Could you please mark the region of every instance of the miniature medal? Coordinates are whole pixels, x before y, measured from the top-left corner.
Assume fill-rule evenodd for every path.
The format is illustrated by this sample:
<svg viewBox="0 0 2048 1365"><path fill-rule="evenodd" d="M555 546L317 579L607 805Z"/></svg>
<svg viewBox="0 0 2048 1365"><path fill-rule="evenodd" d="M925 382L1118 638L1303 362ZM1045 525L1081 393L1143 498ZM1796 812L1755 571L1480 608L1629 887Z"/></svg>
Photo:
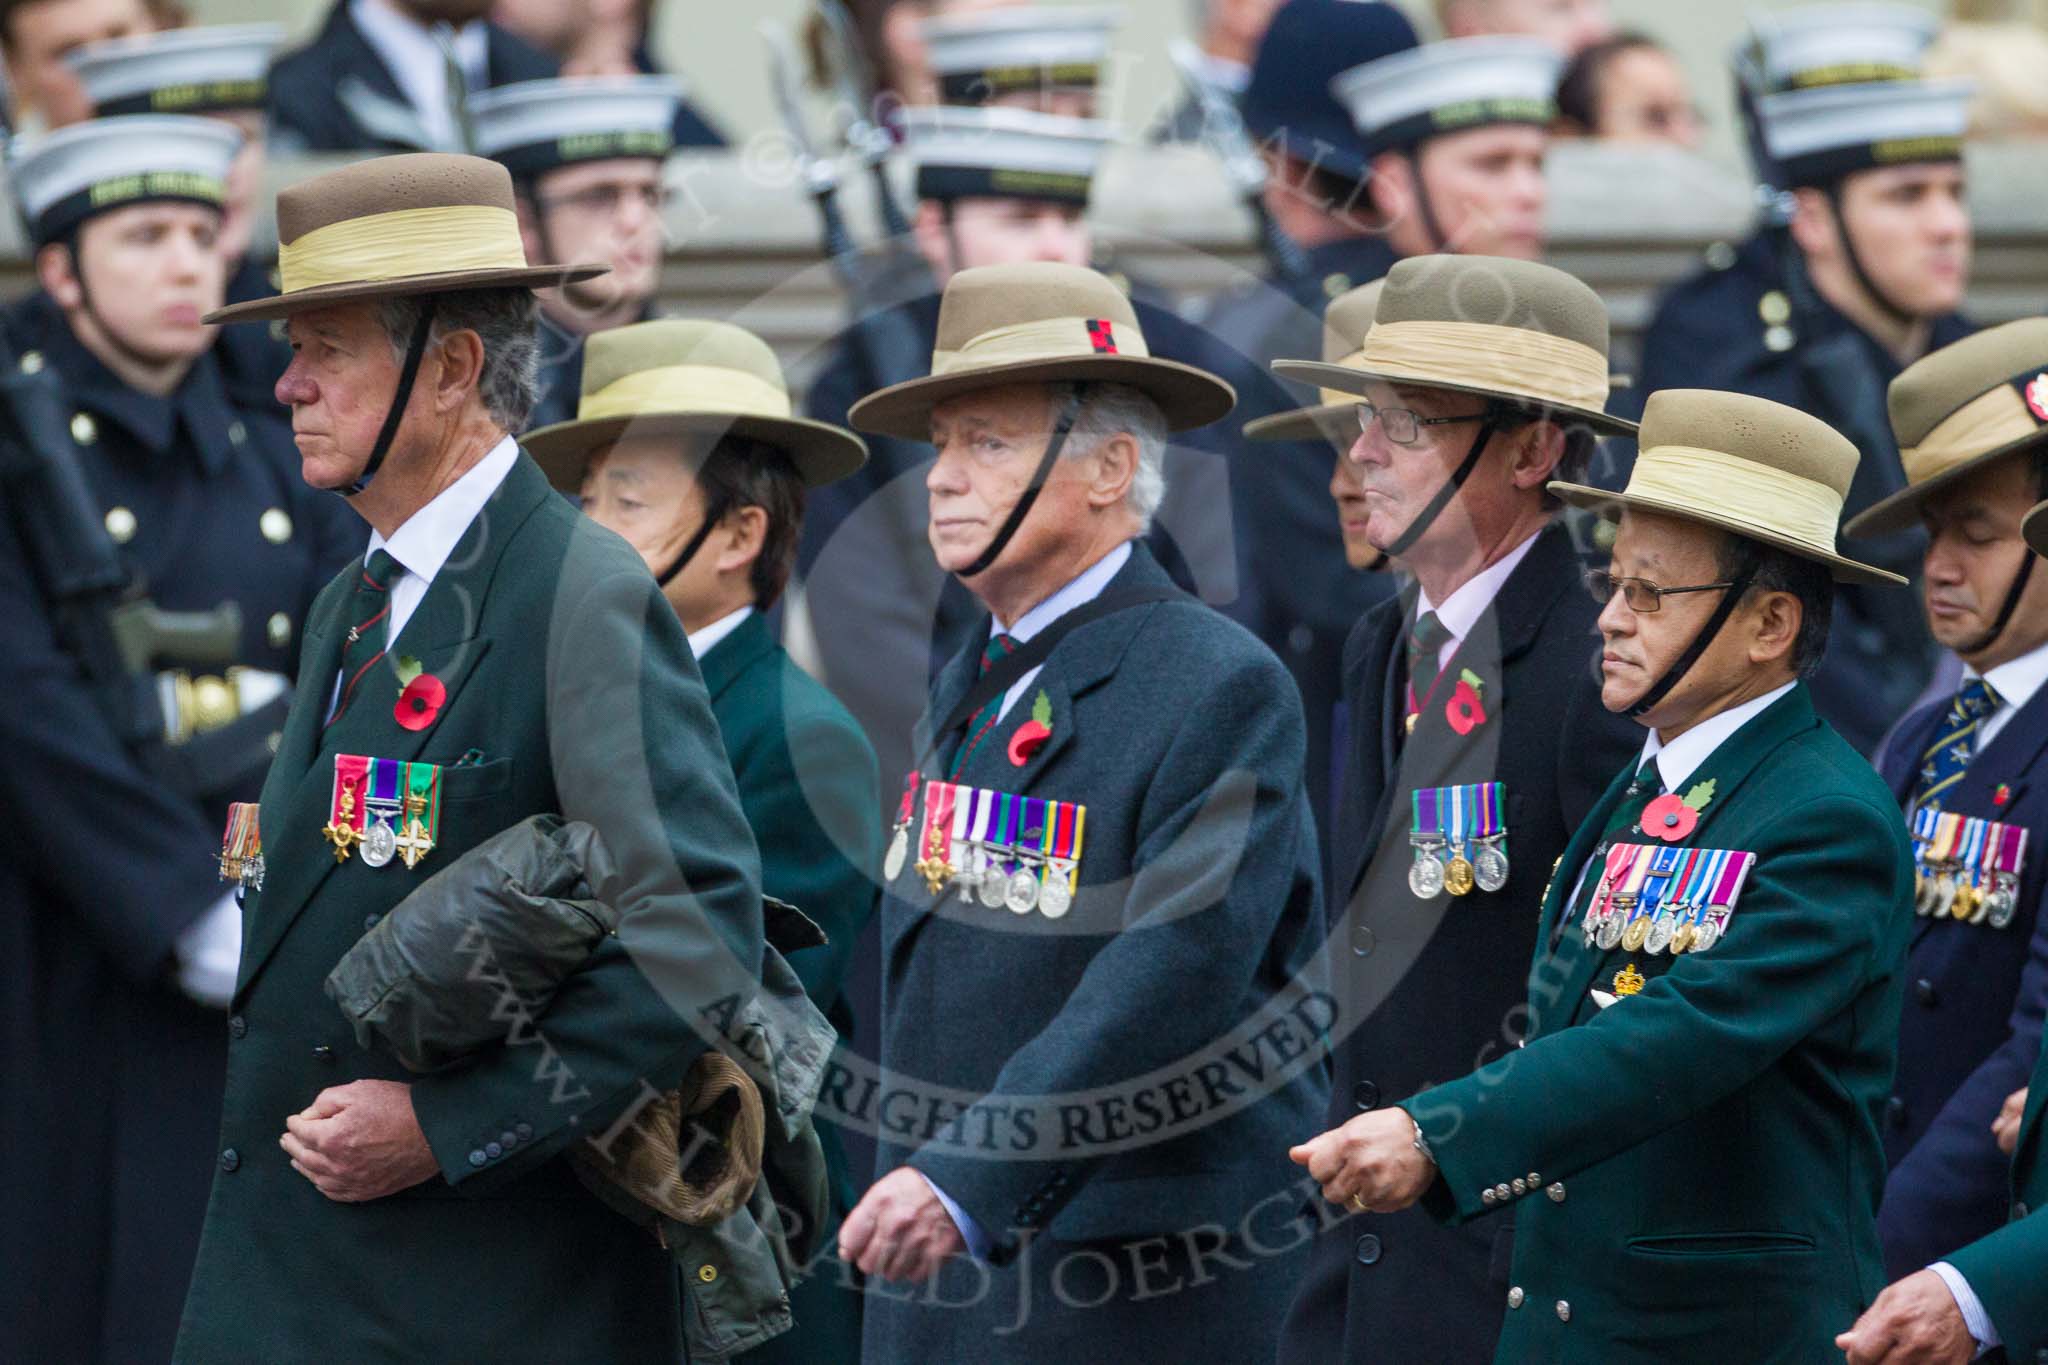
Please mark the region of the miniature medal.
<svg viewBox="0 0 2048 1365"><path fill-rule="evenodd" d="M1507 858L1496 842L1483 841L1475 858L1475 874L1479 889L1490 894L1499 892L1505 887L1509 874L1509 866Z"/></svg>
<svg viewBox="0 0 2048 1365"><path fill-rule="evenodd" d="M906 777L906 783L899 805L898 817L894 825L883 865L884 880L892 882L902 874L908 856L910 831L921 774L913 769Z"/></svg>
<svg viewBox="0 0 2048 1365"><path fill-rule="evenodd" d="M405 826L395 842L396 851L411 872L437 845L441 786L441 767L418 761L403 764Z"/></svg>
<svg viewBox="0 0 2048 1365"><path fill-rule="evenodd" d="M333 845L337 864L345 863L361 837L362 814L358 798L367 774L368 760L362 756L337 754L331 820L322 830L323 835Z"/></svg>

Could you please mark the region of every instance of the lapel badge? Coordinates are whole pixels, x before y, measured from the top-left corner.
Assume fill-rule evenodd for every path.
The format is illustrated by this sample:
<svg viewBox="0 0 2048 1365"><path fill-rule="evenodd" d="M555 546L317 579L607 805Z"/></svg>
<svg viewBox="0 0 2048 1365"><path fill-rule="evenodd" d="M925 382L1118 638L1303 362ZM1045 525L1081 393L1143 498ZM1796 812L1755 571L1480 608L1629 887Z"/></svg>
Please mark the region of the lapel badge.
<svg viewBox="0 0 2048 1365"><path fill-rule="evenodd" d="M1616 998L1624 998L1638 993L1644 988L1646 981L1631 962L1617 973L1613 979L1613 992Z"/></svg>
<svg viewBox="0 0 2048 1365"><path fill-rule="evenodd" d="M1051 735L1053 715L1049 695L1042 687L1038 692L1032 706L1031 718L1019 726L1012 736L1008 746L1008 757L1013 766L1021 767L1028 763Z"/></svg>

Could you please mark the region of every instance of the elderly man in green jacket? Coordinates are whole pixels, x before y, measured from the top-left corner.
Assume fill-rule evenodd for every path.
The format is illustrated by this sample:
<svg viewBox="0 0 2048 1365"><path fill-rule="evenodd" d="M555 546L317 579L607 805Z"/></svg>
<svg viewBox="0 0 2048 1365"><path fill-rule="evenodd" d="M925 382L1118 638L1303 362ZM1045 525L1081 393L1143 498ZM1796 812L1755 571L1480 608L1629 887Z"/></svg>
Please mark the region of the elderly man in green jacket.
<svg viewBox="0 0 2048 1365"><path fill-rule="evenodd" d="M855 1026L843 988L854 944L876 907L882 826L874 751L847 710L777 644L765 614L778 600L794 565L807 490L852 473L867 457L862 440L838 426L793 416L778 361L764 340L727 322L674 319L637 323L593 334L586 345L577 418L528 433L523 442L558 488L579 497L587 516L624 537L640 553L688 633L737 780L740 801L760 847L764 891L799 907L825 930L827 942L789 956L811 999L845 1039ZM791 1296L796 1328L746 1356L750 1362L850 1359L859 1354L860 1302L847 1277L821 1266ZM854 1189L837 1132L821 1123L835 1219L852 1206Z"/></svg>
<svg viewBox="0 0 2048 1365"><path fill-rule="evenodd" d="M1449 1221L1514 1210L1517 1226L1499 1362L1813 1362L1830 1357L1836 1332L1883 1284L1874 1217L1885 1169L1878 1120L1890 1084L1914 885L1907 831L1883 781L1815 715L1802 678L1825 648L1833 582L1890 578L1835 553L1835 531L1858 453L1820 421L1764 399L1669 389L1651 396L1625 493L1552 483L1561 497L1619 520L1610 567L1588 574L1601 612L1602 703L1650 730L1638 766L1621 772L1565 849L1543 906L1523 1047L1471 1074L1359 1117L1295 1151L1333 1202L1382 1211L1416 1203Z"/></svg>
<svg viewBox="0 0 2048 1365"><path fill-rule="evenodd" d="M677 1085L710 1043L717 1020L757 991L764 943L758 860L705 691L678 622L629 545L575 513L512 438L533 403L534 290L600 271L527 263L504 168L472 157L425 155L374 159L319 176L279 195L281 296L235 305L208 320L285 318L295 356L277 391L290 408L305 481L344 496L370 526L369 550L322 591L305 622L297 691L261 798L262 884L247 901L240 969L227 1022L229 1058L217 1169L174 1358L182 1362L366 1360L673 1362L684 1357L682 1283L661 1244L583 1187L566 1154L604 1157L643 1107ZM412 1076L396 1057L361 1046L322 982L362 933L463 852L529 817L548 813L595 827L619 864L618 923L536 1020L510 1023L503 1041L456 1068ZM244 872L255 850L236 840Z"/></svg>

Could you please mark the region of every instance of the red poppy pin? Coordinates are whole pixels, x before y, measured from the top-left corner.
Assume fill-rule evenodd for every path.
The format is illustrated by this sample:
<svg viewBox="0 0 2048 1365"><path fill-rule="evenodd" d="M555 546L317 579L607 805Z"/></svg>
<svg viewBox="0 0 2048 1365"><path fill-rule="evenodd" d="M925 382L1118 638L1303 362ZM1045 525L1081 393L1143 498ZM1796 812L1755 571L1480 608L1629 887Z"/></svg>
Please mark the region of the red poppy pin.
<svg viewBox="0 0 2048 1365"><path fill-rule="evenodd" d="M1668 842L1675 842L1692 834L1698 824L1699 812L1712 800L1716 781L1710 779L1697 784L1682 796L1670 792L1658 797L1645 808L1640 824L1643 832Z"/></svg>
<svg viewBox="0 0 2048 1365"><path fill-rule="evenodd" d="M1010 739L1007 752L1013 766L1024 767L1052 734L1052 710L1048 694L1041 688L1034 700L1031 719L1019 726Z"/></svg>
<svg viewBox="0 0 2048 1365"><path fill-rule="evenodd" d="M446 686L434 675L422 672L411 678L402 689L394 709L394 718L401 727L414 731L422 730L434 723L447 696Z"/></svg>
<svg viewBox="0 0 2048 1365"><path fill-rule="evenodd" d="M1460 737L1468 735L1488 718L1482 700L1483 681L1470 669L1461 670L1460 679L1445 707L1445 720L1449 727Z"/></svg>
<svg viewBox="0 0 2048 1365"><path fill-rule="evenodd" d="M2009 784L2000 783L1993 793L1992 800L1994 806L2003 807L2008 804L2011 799L2011 789Z"/></svg>

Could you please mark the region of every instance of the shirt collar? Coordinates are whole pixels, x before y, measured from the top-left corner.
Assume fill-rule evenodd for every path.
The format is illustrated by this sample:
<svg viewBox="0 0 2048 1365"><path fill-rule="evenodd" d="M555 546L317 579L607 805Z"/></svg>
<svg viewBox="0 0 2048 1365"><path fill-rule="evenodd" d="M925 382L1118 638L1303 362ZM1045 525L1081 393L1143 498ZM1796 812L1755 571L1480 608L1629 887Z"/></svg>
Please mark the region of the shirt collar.
<svg viewBox="0 0 2048 1365"><path fill-rule="evenodd" d="M2048 679L2048 643L1981 673L1965 666L1964 677L1981 677L1993 689L2004 704L2016 710L2025 706Z"/></svg>
<svg viewBox="0 0 2048 1365"><path fill-rule="evenodd" d="M360 33L385 63L403 94L430 125L452 122L452 115L447 109L444 57L431 28L399 10L387 0L350 0L349 13ZM488 35L485 23L473 21L454 31L453 50L472 89L481 89L487 84ZM420 107L422 100L438 93L434 108Z"/></svg>
<svg viewBox="0 0 2048 1365"><path fill-rule="evenodd" d="M1042 602L1025 612L1014 625L1007 627L992 619L991 634L1006 634L1017 644L1023 644L1067 612L1096 598L1130 559L1131 543L1125 540Z"/></svg>
<svg viewBox="0 0 2048 1365"><path fill-rule="evenodd" d="M754 612L754 606L748 604L694 632L686 632L687 641L694 657L700 660L713 648L742 624Z"/></svg>
<svg viewBox="0 0 2048 1365"><path fill-rule="evenodd" d="M1770 692L1703 720L1666 745L1654 729L1650 731L1637 766L1654 758L1665 791L1676 791L1729 738L1749 721L1792 690L1794 683L1789 682Z"/></svg>
<svg viewBox="0 0 2048 1365"><path fill-rule="evenodd" d="M1433 611L1453 642L1462 642L1492 602L1506 580L1527 555L1541 530L1525 539L1500 559L1485 568L1450 593L1442 605L1433 605L1425 592L1418 587L1417 616Z"/></svg>
<svg viewBox="0 0 2048 1365"><path fill-rule="evenodd" d="M388 539L373 530L364 558L365 564L378 548L386 550L407 572L431 583L492 494L510 473L520 452L514 439L507 435L479 462L410 517Z"/></svg>

